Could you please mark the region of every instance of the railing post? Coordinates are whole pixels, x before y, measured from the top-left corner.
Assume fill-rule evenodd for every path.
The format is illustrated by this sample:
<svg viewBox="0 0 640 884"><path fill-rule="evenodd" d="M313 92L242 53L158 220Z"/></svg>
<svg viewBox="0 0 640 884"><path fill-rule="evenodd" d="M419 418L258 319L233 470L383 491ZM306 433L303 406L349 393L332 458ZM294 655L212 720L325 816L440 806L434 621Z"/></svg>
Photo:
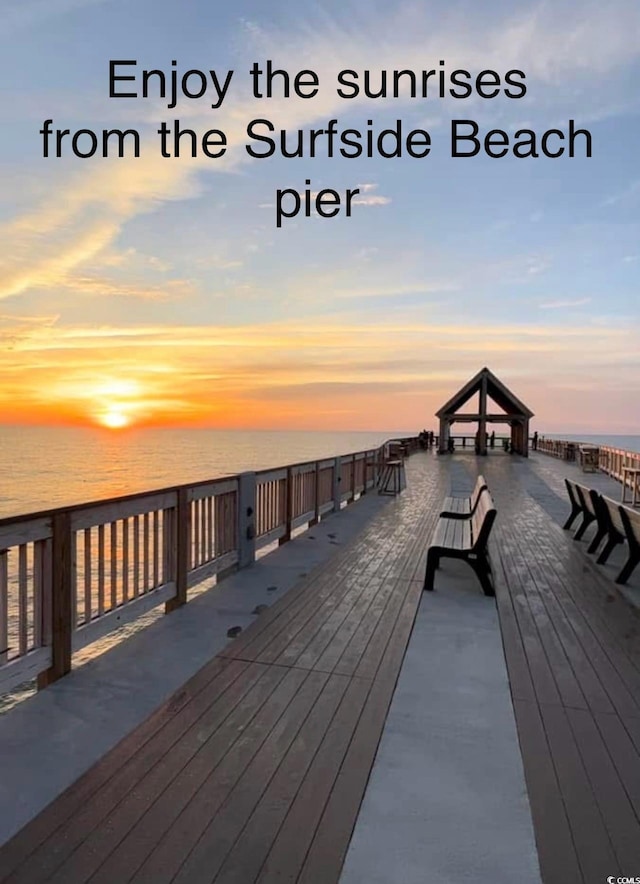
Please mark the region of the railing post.
<svg viewBox="0 0 640 884"><path fill-rule="evenodd" d="M386 460L387 452L387 448L386 443L378 448L376 459L375 479L375 483L374 487L377 487L379 483L381 474Z"/></svg>
<svg viewBox="0 0 640 884"><path fill-rule="evenodd" d="M255 560L256 545L255 541L256 531L256 477L255 472L246 472L239 475L238 508L238 540L239 568L243 568L252 564Z"/></svg>
<svg viewBox="0 0 640 884"><path fill-rule="evenodd" d="M165 613L170 613L187 602L187 596L189 561L190 519L190 506L186 487L180 487L177 492L176 508L172 511L172 525L171 536L174 547L172 551L173 575L176 588L176 595L165 603Z"/></svg>
<svg viewBox="0 0 640 884"><path fill-rule="evenodd" d="M74 568L73 543L70 512L64 511L54 515L52 521L52 592L51 601L52 623L51 641L52 645L52 664L50 668L39 674L37 681L38 689L42 689L71 671L73 615L73 596Z"/></svg>
<svg viewBox="0 0 640 884"><path fill-rule="evenodd" d="M351 487L351 503L355 503L356 483L356 464L357 466L356 454L354 453L352 457L352 464Z"/></svg>
<svg viewBox="0 0 640 884"><path fill-rule="evenodd" d="M314 516L309 525L310 527L318 524L320 517L320 462L316 460L315 467L315 483L314 512Z"/></svg>
<svg viewBox="0 0 640 884"><path fill-rule="evenodd" d="M333 478L333 512L339 512L341 507L341 457L336 457L334 461Z"/></svg>
<svg viewBox="0 0 640 884"><path fill-rule="evenodd" d="M293 496L293 473L291 467L287 467L286 482L286 494L285 499L286 503L285 520L285 534L278 539L278 544L282 545L291 540L292 524L293 511L294 507Z"/></svg>

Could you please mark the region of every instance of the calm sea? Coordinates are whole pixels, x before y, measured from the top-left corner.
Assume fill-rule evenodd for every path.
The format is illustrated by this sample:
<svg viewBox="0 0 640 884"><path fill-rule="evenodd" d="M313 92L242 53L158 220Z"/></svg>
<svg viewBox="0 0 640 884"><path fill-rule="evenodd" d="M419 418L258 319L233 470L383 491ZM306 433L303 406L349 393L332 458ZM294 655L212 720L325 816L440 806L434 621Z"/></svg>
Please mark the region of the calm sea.
<svg viewBox="0 0 640 884"><path fill-rule="evenodd" d="M349 432L180 430L174 429L111 431L101 429L0 426L0 517L106 498L217 477L247 470L268 468L372 448L395 436L413 435L411 431ZM580 434L580 440L640 451L640 436L597 436ZM569 435L551 434L559 438L577 438Z"/></svg>
<svg viewBox="0 0 640 884"><path fill-rule="evenodd" d="M583 434L541 434L551 438L573 440L588 443L595 445L605 445L627 451L640 453L640 435L605 435Z"/></svg>
<svg viewBox="0 0 640 884"><path fill-rule="evenodd" d="M406 431L352 432L229 431L199 429L181 430L166 429L113 431L96 429L0 426L0 517L8 516L213 478L249 470L268 468L374 448L389 438L414 434Z"/></svg>

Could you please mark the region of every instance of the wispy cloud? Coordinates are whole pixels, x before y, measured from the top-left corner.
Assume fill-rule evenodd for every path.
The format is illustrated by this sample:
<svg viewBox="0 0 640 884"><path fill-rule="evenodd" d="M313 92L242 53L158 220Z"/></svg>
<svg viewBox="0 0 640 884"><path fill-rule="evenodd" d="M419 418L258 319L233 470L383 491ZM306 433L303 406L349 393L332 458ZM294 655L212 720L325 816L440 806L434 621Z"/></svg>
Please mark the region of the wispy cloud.
<svg viewBox="0 0 640 884"><path fill-rule="evenodd" d="M527 264L526 273L530 276L536 276L546 271L549 268L550 264L547 260L532 257L528 259Z"/></svg>
<svg viewBox="0 0 640 884"><path fill-rule="evenodd" d="M629 327L576 325L453 322L427 323L411 311L394 311L393 316L374 319L318 316L305 319L231 326L209 325L67 325L48 315L23 324L17 315L0 327L1 411L15 418L46 414L87 422L111 399L140 423L185 422L204 424L272 426L281 422L296 426L310 425L320 412L331 412L337 425L364 425L375 415L381 389L397 394L398 415L410 426L416 415L432 413L458 384L487 362L507 379L514 378L531 399L524 398L536 411L541 389L552 390L560 377L568 387L586 374L597 374L600 388L618 385L621 365L628 384L640 384L640 367L634 330Z"/></svg>
<svg viewBox="0 0 640 884"><path fill-rule="evenodd" d="M622 190L615 193L606 198L603 202L603 206L612 206L634 200L640 195L640 178L629 183L627 187Z"/></svg>
<svg viewBox="0 0 640 884"><path fill-rule="evenodd" d="M136 281L129 279L125 281L103 277L77 274L58 280L58 287L93 297L128 298L156 301L183 300L194 292L195 286L193 280L183 279L173 279L155 285L143 280Z"/></svg>
<svg viewBox="0 0 640 884"><path fill-rule="evenodd" d="M361 197L359 196L353 198L352 203L353 205L364 206L377 206L391 204L391 198L385 196L373 194L368 194Z"/></svg>
<svg viewBox="0 0 640 884"><path fill-rule="evenodd" d="M589 296L584 298L551 301L539 304L540 309L554 310L561 309L569 309L575 307L584 306L590 303L592 299Z"/></svg>

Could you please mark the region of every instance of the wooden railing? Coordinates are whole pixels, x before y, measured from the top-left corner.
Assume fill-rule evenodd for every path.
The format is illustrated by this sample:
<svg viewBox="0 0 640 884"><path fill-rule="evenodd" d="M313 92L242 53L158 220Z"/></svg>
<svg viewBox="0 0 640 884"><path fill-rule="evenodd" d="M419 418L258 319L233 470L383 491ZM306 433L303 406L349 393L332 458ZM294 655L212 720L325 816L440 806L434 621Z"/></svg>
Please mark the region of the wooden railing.
<svg viewBox="0 0 640 884"><path fill-rule="evenodd" d="M475 435L464 434L458 435L451 434L448 438L453 441L454 449L465 449L474 450L476 440ZM492 433L487 433L487 446L490 448L502 449L504 441L511 440L511 435L501 434L495 434L492 441ZM434 441L434 445L437 449L439 442L437 435ZM493 446L491 443L493 440Z"/></svg>
<svg viewBox="0 0 640 884"><path fill-rule="evenodd" d="M581 447L598 449L598 469L632 488L633 481L631 474L625 473L624 468L640 469L640 453L576 440L538 439L537 450L564 460L573 461L578 456Z"/></svg>
<svg viewBox="0 0 640 884"><path fill-rule="evenodd" d="M580 443L574 441L542 438L538 438L536 450L554 457L565 460L574 460L576 451Z"/></svg>
<svg viewBox="0 0 640 884"><path fill-rule="evenodd" d="M273 542L286 542L296 528L313 523L373 488L389 450L389 441L378 449L188 485L0 520L0 695L37 676L40 688L70 672L73 653L164 602L167 613L187 602L189 589L215 574L220 579L237 568L252 564L257 550ZM402 440L406 451L417 449L416 440Z"/></svg>
<svg viewBox="0 0 640 884"><path fill-rule="evenodd" d="M636 469L640 469L640 453L636 452L632 452L606 446L599 446L599 469L621 482L624 481L631 487L632 479L629 474L624 474L624 467Z"/></svg>

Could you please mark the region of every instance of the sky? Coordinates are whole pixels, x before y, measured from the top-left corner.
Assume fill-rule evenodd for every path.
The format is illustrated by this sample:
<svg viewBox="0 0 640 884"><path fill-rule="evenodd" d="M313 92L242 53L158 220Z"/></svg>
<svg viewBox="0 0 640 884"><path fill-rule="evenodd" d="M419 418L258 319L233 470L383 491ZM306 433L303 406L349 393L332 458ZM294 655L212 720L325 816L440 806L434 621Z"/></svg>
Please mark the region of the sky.
<svg viewBox="0 0 640 884"><path fill-rule="evenodd" d="M1 134L0 147L0 423L319 429L435 428L434 412L471 376L486 364L536 413L532 427L542 432L640 433L639 275L640 271L640 89L640 8L636 0L529 2L378 2L207 2L192 0L2 0L0 7ZM346 158L325 156L250 158L247 124L265 118L292 139L335 118L337 130L395 126L429 132L432 152L422 158ZM397 97L343 99L337 93L337 74L349 68L378 88L382 71L440 69L447 71L525 72L525 97L465 98L411 95L404 86ZM592 157L577 140L575 157L451 156L451 120L474 120L481 135L502 128L512 148L518 129L568 131L570 119L592 135ZM109 60L136 60L136 81L115 86L140 92L140 71L153 69L233 72L226 95L215 109L213 84L201 99L180 97L172 110L153 87L147 98L109 98ZM77 158L63 141L63 157L44 157L41 129L48 118L53 129L137 129L141 156ZM199 134L214 128L226 133L227 149L222 157L161 157L157 128L176 119ZM292 74L309 68L318 75L318 94L312 98L284 97L277 81L272 98L254 98L249 69L268 60ZM278 190L305 191L332 189L341 194L342 209L334 218L301 213L276 225ZM344 193L359 189L346 218Z"/></svg>

